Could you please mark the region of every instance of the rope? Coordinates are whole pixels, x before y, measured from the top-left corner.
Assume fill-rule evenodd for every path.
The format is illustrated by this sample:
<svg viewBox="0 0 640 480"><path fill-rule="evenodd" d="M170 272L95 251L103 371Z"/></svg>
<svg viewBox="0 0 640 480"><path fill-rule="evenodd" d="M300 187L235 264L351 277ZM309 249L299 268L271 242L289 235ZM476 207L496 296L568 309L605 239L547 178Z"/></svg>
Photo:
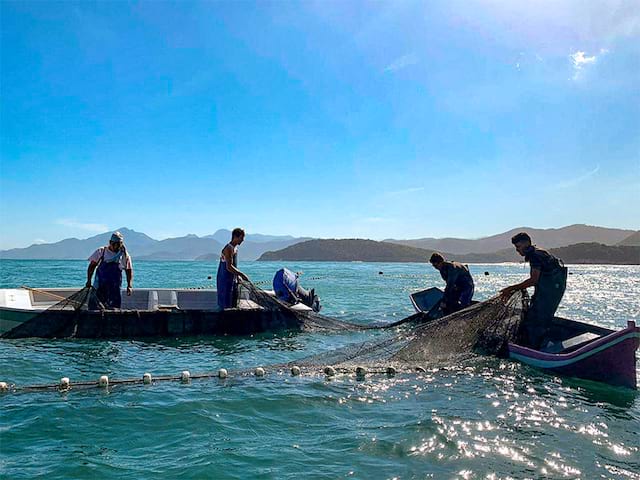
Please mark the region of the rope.
<svg viewBox="0 0 640 480"><path fill-rule="evenodd" d="M101 385L100 381L87 381L69 382L67 388L61 388L61 384L38 384L21 386L13 384L3 384L0 393L26 393L50 391L58 391L65 392L73 390L85 390L99 388L103 389L121 385L142 385L146 384L143 376L138 378L108 379L108 386ZM221 378L219 372L206 372L194 374L189 374L187 382L182 375L167 375L152 377L150 385L162 383L175 382L188 383L192 380L218 379L222 381L235 377L248 377L253 376L260 377L255 370L241 369L227 372L224 378ZM324 374L328 376L333 376L327 373L328 368L334 372L344 374L358 373L363 367L326 366L322 368L315 366L298 366L292 363L271 366L265 373L274 373L281 376L288 370L292 372L294 367L299 369L295 376L316 376ZM365 374L379 374L412 373L424 371L423 367L418 366L406 367L395 367L391 370L389 366L374 366L365 368Z"/></svg>
<svg viewBox="0 0 640 480"><path fill-rule="evenodd" d="M67 297L65 297L42 290L24 285L23 284L20 288L28 290L33 292L42 294L58 300L67 300Z"/></svg>

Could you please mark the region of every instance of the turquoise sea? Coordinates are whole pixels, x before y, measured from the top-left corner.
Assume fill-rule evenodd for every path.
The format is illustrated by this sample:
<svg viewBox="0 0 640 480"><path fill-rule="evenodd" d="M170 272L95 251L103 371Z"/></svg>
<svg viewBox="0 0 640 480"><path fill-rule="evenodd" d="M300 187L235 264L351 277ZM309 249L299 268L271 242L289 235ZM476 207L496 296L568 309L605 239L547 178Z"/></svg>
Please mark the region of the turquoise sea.
<svg viewBox="0 0 640 480"><path fill-rule="evenodd" d="M193 381L189 384L165 383L58 392L0 394L0 477L10 479L243 478L474 479L604 478L640 479L640 393L586 381L555 377L511 361L478 357L455 363L430 365L427 373L326 380L322 374L297 377L270 372L268 366L328 350L385 333L304 334L282 333L250 337L160 339L140 341L51 340L40 339L0 340L0 380L21 385L56 382L65 375L73 381L94 380L105 373L111 378L140 377L145 371L157 375L178 375L183 369L195 373L266 366L267 374L262 380L249 376ZM303 272L302 285L316 288L323 302L323 313L342 319L363 322L392 322L413 312L407 294L442 282L431 267L425 264L244 262L241 267L254 281L267 283L280 266ZM570 266L569 284L559 314L611 328L625 327L627 319L640 321L640 268L636 266ZM86 261L0 261L0 287L83 286ZM215 265L197 262L135 262L135 287L210 287ZM493 295L499 288L523 279L529 271L524 265L471 265L480 299Z"/></svg>

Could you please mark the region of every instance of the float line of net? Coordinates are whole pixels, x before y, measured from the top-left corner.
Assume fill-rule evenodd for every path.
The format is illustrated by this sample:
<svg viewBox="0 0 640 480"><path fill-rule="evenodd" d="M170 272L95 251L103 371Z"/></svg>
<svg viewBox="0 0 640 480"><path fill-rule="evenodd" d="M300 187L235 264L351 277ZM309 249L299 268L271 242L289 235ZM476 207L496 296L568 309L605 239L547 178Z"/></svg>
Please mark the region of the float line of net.
<svg viewBox="0 0 640 480"><path fill-rule="evenodd" d="M288 369L291 377L304 376L318 376L323 375L328 378L344 375L356 376L361 379L368 375L382 375L393 376L398 373L424 373L428 370L422 366L405 367L383 366L370 367L358 366L327 366L323 367L313 366L281 365L268 368L258 367L253 370L244 370L228 371L222 368L215 372L199 373L193 374L185 370L179 375L150 376L149 372L138 378L111 379L105 375L101 376L97 381L83 381L71 382L68 377L64 377L56 384L39 384L22 386L5 382L0 382L0 393L21 393L45 391L51 391L68 392L75 389L107 388L118 385L150 385L168 382L180 382L187 385L191 380L212 379L224 380L242 377L251 377L262 378L271 374L283 376Z"/></svg>

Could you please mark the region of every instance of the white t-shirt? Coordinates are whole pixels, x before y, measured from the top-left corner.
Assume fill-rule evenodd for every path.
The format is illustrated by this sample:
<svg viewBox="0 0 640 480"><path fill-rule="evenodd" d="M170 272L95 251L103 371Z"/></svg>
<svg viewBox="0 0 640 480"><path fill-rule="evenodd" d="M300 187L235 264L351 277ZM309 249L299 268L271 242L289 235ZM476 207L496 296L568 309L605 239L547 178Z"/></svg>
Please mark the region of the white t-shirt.
<svg viewBox="0 0 640 480"><path fill-rule="evenodd" d="M117 255L120 255L119 261L119 265L121 270L132 270L132 263L131 258L128 253L121 255L120 252L114 252L110 250L107 246L97 249L87 260L98 263L102 257L104 251L104 257L103 261L109 262L114 260Z"/></svg>

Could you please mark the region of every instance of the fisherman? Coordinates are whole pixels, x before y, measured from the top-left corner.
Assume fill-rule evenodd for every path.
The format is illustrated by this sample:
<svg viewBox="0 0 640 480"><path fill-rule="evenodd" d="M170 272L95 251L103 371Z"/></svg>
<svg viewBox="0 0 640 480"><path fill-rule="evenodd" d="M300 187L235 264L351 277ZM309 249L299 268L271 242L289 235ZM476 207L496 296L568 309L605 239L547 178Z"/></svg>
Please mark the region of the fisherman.
<svg viewBox="0 0 640 480"><path fill-rule="evenodd" d="M127 294L129 297L132 293L133 270L131 258L126 249L123 236L118 230L111 235L108 246L99 247L87 260L90 262L87 270L87 280L86 287L91 287L94 272L97 269L95 281L98 298L107 309L117 309L121 308L121 298L122 270L125 270L127 281Z"/></svg>
<svg viewBox="0 0 640 480"><path fill-rule="evenodd" d="M272 284L277 298L282 301L291 304L295 304L300 302L310 307L316 312L320 311L320 302L318 297L315 293L315 289L307 290L300 285L298 273L295 273L286 268L281 268L274 276Z"/></svg>
<svg viewBox="0 0 640 480"><path fill-rule="evenodd" d="M230 242L222 249L217 274L217 298L219 309L226 309L234 307L237 303L237 287L238 277L245 281L249 280L247 276L237 268L237 254L238 246L244 241L245 233L243 229L239 228L235 228L232 232L232 237Z"/></svg>
<svg viewBox="0 0 640 480"><path fill-rule="evenodd" d="M451 261L446 261L442 254L435 252L430 256L430 264L440 272L442 278L446 283L444 294L440 304L440 308L445 315L458 311L470 305L474 292L474 282L467 266L457 262Z"/></svg>
<svg viewBox="0 0 640 480"><path fill-rule="evenodd" d="M531 237L525 232L520 232L513 236L511 241L517 251L530 265L530 277L519 284L509 286L501 290L501 297L506 301L517 291L533 286L534 291L528 311L520 330L527 336L527 341L530 346L537 349L544 347L543 343L553 338L553 318L566 289L567 269L561 260L555 257L545 250L532 245Z"/></svg>

